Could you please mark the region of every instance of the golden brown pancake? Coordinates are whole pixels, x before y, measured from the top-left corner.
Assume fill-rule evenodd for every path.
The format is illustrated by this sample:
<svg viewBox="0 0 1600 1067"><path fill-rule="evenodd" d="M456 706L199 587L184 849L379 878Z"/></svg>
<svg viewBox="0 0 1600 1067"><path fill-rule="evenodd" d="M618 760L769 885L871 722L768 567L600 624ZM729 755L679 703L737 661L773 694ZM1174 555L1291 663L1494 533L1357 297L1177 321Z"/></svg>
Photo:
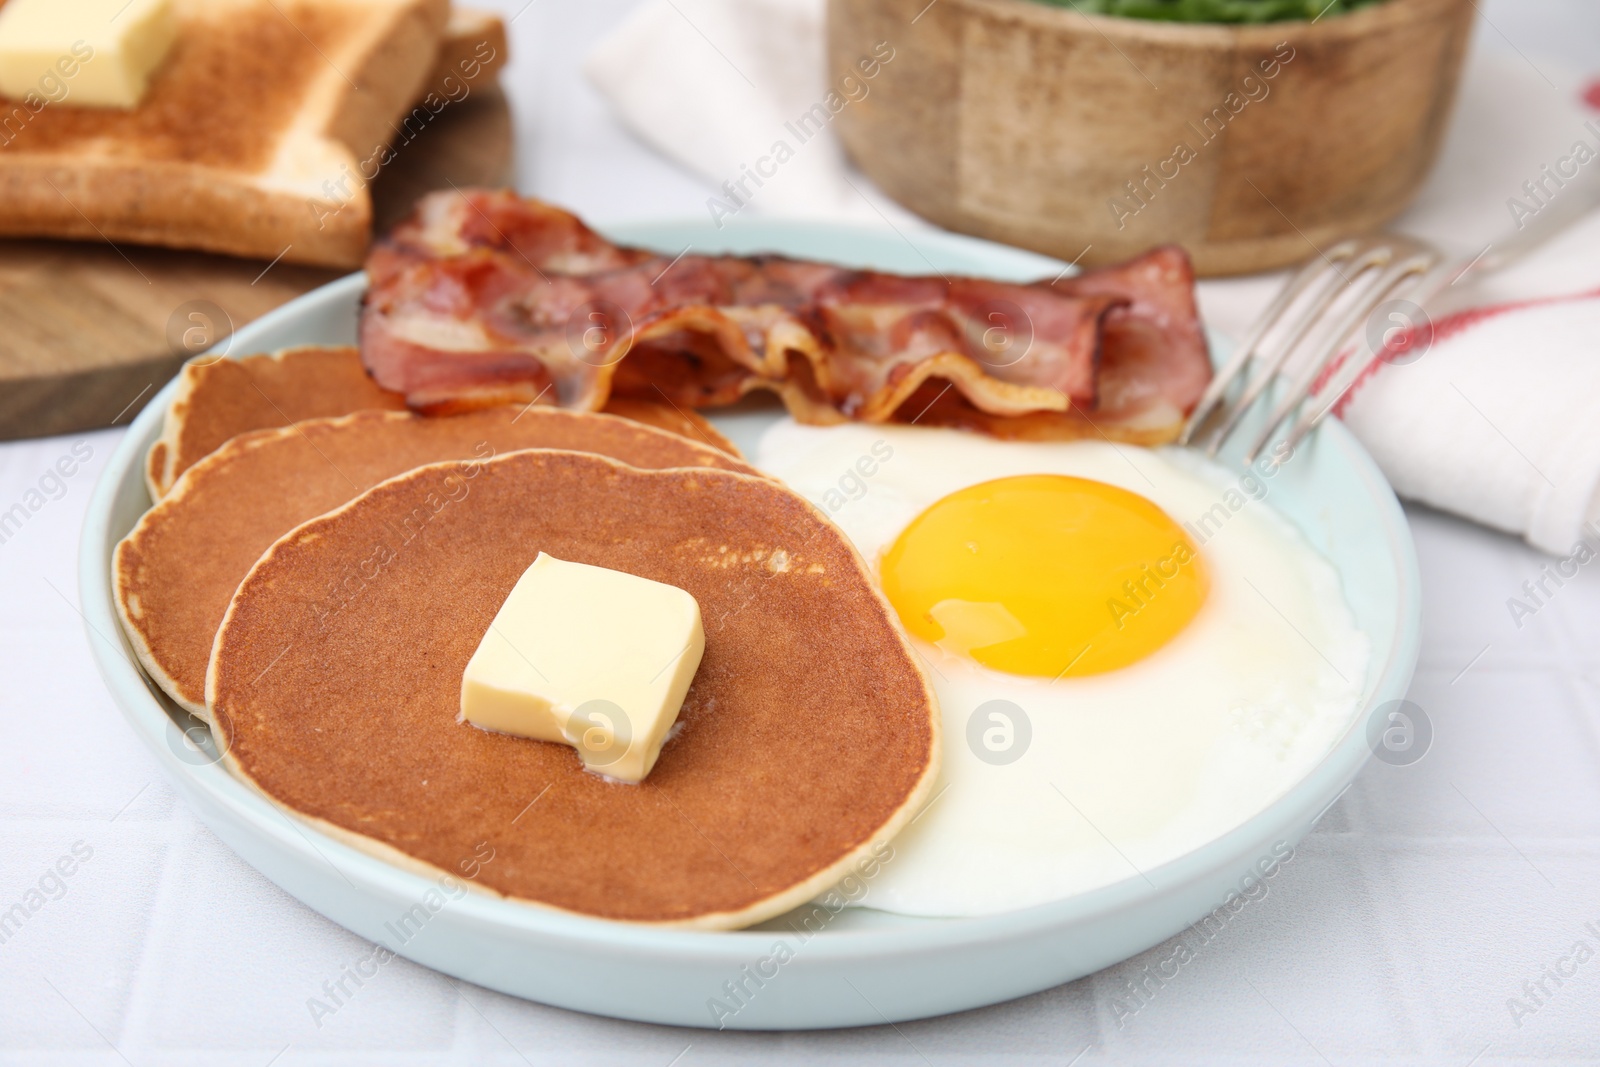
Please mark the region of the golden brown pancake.
<svg viewBox="0 0 1600 1067"><path fill-rule="evenodd" d="M342 504L380 481L421 465L447 460L480 461L498 453L535 446L599 452L639 467L720 467L755 474L753 468L715 449L619 417L546 408L500 407L460 416L433 418L403 413L370 411L238 435L193 466L117 547L113 563L119 611L129 638L153 678L184 707L204 718L204 680L213 638L236 587L262 552L296 525Z"/></svg>
<svg viewBox="0 0 1600 1067"><path fill-rule="evenodd" d="M741 451L698 412L668 402L660 403L628 397L610 396L602 411L675 433L724 452L737 458L743 458Z"/></svg>
<svg viewBox="0 0 1600 1067"><path fill-rule="evenodd" d="M167 413L162 436L152 447L147 463L147 483L153 500L159 500L189 467L233 437L248 431L285 426L307 419L340 416L367 409L405 411L404 397L379 387L366 373L356 348L310 346L233 360L219 357L201 357L184 364L174 400Z"/></svg>
<svg viewBox="0 0 1600 1067"><path fill-rule="evenodd" d="M185 365L161 435L147 456L146 477L152 500L159 500L190 466L234 436L254 430L284 426L307 419L339 416L363 410L406 410L404 395L383 389L369 377L354 346L309 346L233 360L212 356L196 358ZM739 458L739 451L700 415L664 404L620 399L608 404L605 411L679 434Z"/></svg>
<svg viewBox="0 0 1600 1067"><path fill-rule="evenodd" d="M448 463L410 471L299 527L271 546L238 589L214 647L207 695L229 768L275 800L335 835L388 859L453 872L487 842L494 859L481 865L476 885L506 896L570 912L638 923L733 929L781 913L839 880L849 865L912 819L938 771L939 743L937 702L886 602L846 537L801 497L775 482L719 469L643 471L591 454L536 450L503 455L467 471ZM697 598L707 630L704 656L670 740L650 776L636 786L584 772L571 747L485 731L457 721L462 671L504 599L540 552L680 586Z"/></svg>

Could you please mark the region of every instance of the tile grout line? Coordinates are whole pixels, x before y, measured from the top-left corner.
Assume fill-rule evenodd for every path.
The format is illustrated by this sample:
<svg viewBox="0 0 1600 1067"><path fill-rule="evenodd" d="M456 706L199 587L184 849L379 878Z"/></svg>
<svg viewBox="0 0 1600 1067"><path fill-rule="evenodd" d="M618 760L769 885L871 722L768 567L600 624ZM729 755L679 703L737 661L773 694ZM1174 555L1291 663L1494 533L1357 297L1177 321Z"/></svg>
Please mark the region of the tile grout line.
<svg viewBox="0 0 1600 1067"><path fill-rule="evenodd" d="M1580 721L1580 730L1591 742L1595 765L1600 766L1600 693L1592 692L1589 684L1581 672L1570 664L1558 669L1561 687L1566 693L1572 705L1570 709Z"/></svg>
<svg viewBox="0 0 1600 1067"><path fill-rule="evenodd" d="M1432 1061L1449 1059L1448 1050L1441 1051L1441 1025L1434 1012L1433 988L1425 975L1420 984L1427 986L1426 995L1408 992L1418 983L1409 983L1401 979L1406 961L1423 958L1414 920L1408 909L1409 903L1403 894L1385 893L1380 890L1400 884L1394 875L1393 858L1398 850L1380 847L1356 849L1355 861L1374 912L1381 922L1389 925L1376 948L1384 963L1386 991L1390 997L1407 1005L1404 1018L1409 1025L1419 1053ZM1379 892L1373 892L1369 876L1374 865L1379 866L1383 877ZM1403 939L1407 951L1399 955L1391 951L1391 939L1396 936ZM1414 835L1406 835L1406 841L1415 841Z"/></svg>
<svg viewBox="0 0 1600 1067"><path fill-rule="evenodd" d="M479 1027L466 1025L476 1018L471 1005L467 1003L457 987L452 984L450 977L439 972L439 976L450 993L453 1004L452 1032L448 1058L453 1067L474 1067L489 1061L491 1057L478 1038Z"/></svg>
<svg viewBox="0 0 1600 1067"><path fill-rule="evenodd" d="M183 859L194 851L196 835L204 827L179 795L170 815L153 905L145 924L139 952L132 965L120 1044L127 1056L138 1064L149 1061L155 1049L151 1034L156 1008L170 998L163 988L157 988L165 974L174 941L169 938L169 930L178 924L174 917L182 914L184 895L180 880Z"/></svg>
<svg viewBox="0 0 1600 1067"><path fill-rule="evenodd" d="M1555 675L1559 687L1567 697L1565 710L1568 716L1577 718L1579 732L1590 740L1596 765L1600 765L1600 703L1589 693L1583 674L1586 648L1577 616L1577 603L1587 593L1589 599L1600 602L1600 588L1595 587L1593 577L1587 586L1582 584L1588 568L1584 567L1566 583L1574 588L1559 587L1544 605L1555 618L1550 628L1554 638L1553 643L1540 646L1542 651L1551 651L1551 662L1539 665L1541 670Z"/></svg>

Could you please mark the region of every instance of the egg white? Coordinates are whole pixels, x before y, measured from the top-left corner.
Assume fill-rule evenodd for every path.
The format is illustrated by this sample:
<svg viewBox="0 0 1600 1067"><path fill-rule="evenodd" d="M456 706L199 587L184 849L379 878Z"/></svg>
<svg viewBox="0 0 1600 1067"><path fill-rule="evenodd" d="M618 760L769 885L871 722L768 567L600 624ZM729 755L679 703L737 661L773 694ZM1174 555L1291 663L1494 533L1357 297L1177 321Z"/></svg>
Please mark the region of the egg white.
<svg viewBox="0 0 1600 1067"><path fill-rule="evenodd" d="M1240 477L1186 451L1138 449L1101 442L1009 443L946 430L860 425L809 428L784 419L764 434L757 464L802 493L838 523L873 567L905 526L934 502L965 486L1012 475L1054 473L1100 480L1144 496L1191 530L1211 575L1211 591L1199 613L1177 637L1147 658L1116 672L1051 681L998 672L914 638L941 703L945 735L943 776L931 804L894 842L895 856L873 880L864 905L919 916L962 916L1002 912L1064 897L1132 877L1195 849L1247 820L1296 784L1348 728L1357 708L1371 650L1342 595L1336 572L1268 502L1251 500L1216 526L1199 523ZM1032 737L1013 763L988 763L969 741L969 721L981 704L1007 700L1025 713ZM984 712L979 727L999 730L978 745L1006 750L1006 724Z"/></svg>

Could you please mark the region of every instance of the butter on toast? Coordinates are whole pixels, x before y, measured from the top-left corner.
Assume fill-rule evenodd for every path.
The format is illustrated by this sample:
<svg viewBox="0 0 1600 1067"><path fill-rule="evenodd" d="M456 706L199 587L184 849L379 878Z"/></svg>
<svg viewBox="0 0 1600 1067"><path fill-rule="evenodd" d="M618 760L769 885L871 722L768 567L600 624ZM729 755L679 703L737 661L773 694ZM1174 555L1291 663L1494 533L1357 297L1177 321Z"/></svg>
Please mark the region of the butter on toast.
<svg viewBox="0 0 1600 1067"><path fill-rule="evenodd" d="M70 78L63 103L32 94L22 100L0 99L0 234L125 241L329 266L360 266L370 236L372 207L364 181L352 180L375 146L393 139L393 123L426 92L449 14L448 0L174 0L179 36L138 107L127 111L70 107Z"/></svg>

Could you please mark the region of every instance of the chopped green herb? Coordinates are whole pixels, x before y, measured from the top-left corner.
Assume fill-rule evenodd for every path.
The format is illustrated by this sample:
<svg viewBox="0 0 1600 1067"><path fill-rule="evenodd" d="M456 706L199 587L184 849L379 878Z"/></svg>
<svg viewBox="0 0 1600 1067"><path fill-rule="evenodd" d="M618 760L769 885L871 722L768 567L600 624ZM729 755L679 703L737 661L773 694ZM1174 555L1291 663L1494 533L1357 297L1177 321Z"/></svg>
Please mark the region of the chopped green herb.
<svg viewBox="0 0 1600 1067"><path fill-rule="evenodd" d="M1039 0L1044 3L1083 12L1162 21L1201 23L1260 23L1290 20L1306 20L1343 14L1379 3L1383 0Z"/></svg>

